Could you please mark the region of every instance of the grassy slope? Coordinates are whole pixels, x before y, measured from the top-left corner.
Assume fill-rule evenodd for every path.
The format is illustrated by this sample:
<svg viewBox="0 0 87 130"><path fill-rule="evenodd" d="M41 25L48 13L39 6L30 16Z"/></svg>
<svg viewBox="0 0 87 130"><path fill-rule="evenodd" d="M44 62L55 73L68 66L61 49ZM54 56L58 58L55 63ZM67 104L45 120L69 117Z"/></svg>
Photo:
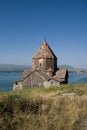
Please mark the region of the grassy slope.
<svg viewBox="0 0 87 130"><path fill-rule="evenodd" d="M84 123L87 121L87 84L84 84L80 85L65 85L57 87L46 88L40 89L31 89L18 91L7 93L1 92L0 95L0 130L86 130L87 127L83 127L87 124ZM68 95L62 96L63 95L60 95L66 93L72 93L72 95Z"/></svg>

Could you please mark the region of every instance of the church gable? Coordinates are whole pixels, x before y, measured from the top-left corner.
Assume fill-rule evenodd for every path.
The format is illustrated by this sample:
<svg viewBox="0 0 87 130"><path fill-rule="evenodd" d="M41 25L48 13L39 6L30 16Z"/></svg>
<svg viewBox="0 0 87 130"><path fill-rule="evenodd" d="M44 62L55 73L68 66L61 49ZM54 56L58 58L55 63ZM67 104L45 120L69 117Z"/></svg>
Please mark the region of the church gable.
<svg viewBox="0 0 87 130"><path fill-rule="evenodd" d="M23 82L23 86L24 88L29 87L43 87L43 84L44 78L39 75L36 71L32 71L34 72L32 73L23 79L22 84Z"/></svg>

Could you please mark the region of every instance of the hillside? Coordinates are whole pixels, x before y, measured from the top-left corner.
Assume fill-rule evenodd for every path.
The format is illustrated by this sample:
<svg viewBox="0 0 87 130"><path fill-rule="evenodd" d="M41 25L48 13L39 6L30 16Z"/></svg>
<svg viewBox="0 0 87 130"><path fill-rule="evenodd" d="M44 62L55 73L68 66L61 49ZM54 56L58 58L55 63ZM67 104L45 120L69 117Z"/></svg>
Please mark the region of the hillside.
<svg viewBox="0 0 87 130"><path fill-rule="evenodd" d="M8 93L1 92L0 95L0 130L86 130L87 114L87 84L82 84L80 85L65 85L56 87L46 88L39 88L29 89L17 91L12 92Z"/></svg>
<svg viewBox="0 0 87 130"><path fill-rule="evenodd" d="M57 67L61 68L65 68L69 70L75 70L75 68L69 65L60 65Z"/></svg>
<svg viewBox="0 0 87 130"><path fill-rule="evenodd" d="M79 68L75 68L71 66L67 65L61 65L57 66L60 68L64 68L68 69L68 72L78 74L87 74L87 69Z"/></svg>
<svg viewBox="0 0 87 130"><path fill-rule="evenodd" d="M0 64L0 71L22 71L26 69L30 69L32 67L28 66L18 65L6 64Z"/></svg>

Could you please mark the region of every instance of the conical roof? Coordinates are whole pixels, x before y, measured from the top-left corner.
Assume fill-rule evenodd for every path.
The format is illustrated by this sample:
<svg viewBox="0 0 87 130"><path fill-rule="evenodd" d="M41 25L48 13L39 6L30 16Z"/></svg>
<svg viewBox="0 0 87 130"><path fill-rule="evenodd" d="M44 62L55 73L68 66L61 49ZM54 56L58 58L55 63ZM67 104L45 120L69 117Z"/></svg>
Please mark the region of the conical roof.
<svg viewBox="0 0 87 130"><path fill-rule="evenodd" d="M42 58L40 59L45 58L52 58L55 59L53 58L57 59L57 58L47 43L45 39L42 44L36 53L33 58Z"/></svg>

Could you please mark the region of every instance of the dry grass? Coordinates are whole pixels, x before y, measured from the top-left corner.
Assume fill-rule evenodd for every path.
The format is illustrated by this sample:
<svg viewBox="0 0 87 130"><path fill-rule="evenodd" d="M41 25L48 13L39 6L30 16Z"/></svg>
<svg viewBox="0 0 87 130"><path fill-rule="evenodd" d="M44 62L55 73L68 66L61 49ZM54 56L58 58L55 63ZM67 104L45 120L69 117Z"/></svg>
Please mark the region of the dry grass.
<svg viewBox="0 0 87 130"><path fill-rule="evenodd" d="M87 85L85 84L81 84L83 85L65 85L57 87L37 89L32 89L17 91L9 93L1 93L0 96L0 130L85 130L87 129L86 124L87 118ZM76 94L71 94L70 96L70 93L74 93ZM66 94L62 96L61 94ZM68 94L69 92L69 96Z"/></svg>

